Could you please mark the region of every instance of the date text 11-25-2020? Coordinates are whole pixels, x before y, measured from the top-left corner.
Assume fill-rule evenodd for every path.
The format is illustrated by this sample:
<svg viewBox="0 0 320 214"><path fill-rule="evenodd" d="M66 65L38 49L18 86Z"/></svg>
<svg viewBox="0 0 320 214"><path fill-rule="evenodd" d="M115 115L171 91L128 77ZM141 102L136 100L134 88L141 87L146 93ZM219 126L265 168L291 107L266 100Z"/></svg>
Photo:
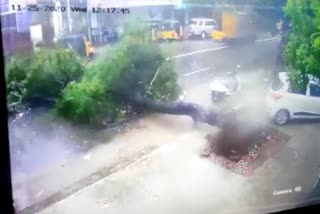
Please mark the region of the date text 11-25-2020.
<svg viewBox="0 0 320 214"><path fill-rule="evenodd" d="M38 12L42 11L49 12L66 12L68 7L64 6L42 5L39 5L33 4L31 5L25 5L27 6L23 7L20 5L11 5L12 9L13 10L20 11L25 10L31 12ZM127 8L108 8L96 7L92 7L91 10L92 13L97 13L116 14L129 14L131 9ZM78 7L74 6L69 8L71 12L89 12L88 8L86 7Z"/></svg>

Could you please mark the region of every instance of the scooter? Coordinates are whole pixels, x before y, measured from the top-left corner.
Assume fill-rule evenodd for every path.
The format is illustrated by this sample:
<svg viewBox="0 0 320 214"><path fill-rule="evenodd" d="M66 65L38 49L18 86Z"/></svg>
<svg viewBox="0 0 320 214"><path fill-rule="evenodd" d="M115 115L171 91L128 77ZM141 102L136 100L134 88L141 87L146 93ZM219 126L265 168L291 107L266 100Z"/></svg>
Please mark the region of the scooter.
<svg viewBox="0 0 320 214"><path fill-rule="evenodd" d="M213 102L217 102L220 101L227 96L230 96L235 94L239 92L241 88L241 82L239 78L237 76L237 70L234 70L236 71L226 73L228 75L221 78L215 78L210 85L211 94L211 98ZM237 65L238 70L240 67L240 65Z"/></svg>

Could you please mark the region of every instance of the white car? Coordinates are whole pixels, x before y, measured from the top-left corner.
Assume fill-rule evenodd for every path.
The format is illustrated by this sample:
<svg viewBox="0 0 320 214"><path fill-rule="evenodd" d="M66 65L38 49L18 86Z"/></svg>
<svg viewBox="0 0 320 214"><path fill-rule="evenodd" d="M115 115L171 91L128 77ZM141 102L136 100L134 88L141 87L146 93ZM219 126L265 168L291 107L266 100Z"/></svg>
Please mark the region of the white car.
<svg viewBox="0 0 320 214"><path fill-rule="evenodd" d="M192 18L189 26L188 33L189 37L192 37L199 36L203 39L207 38L212 32L216 27L216 25L217 25L215 20L206 18Z"/></svg>
<svg viewBox="0 0 320 214"><path fill-rule="evenodd" d="M308 77L309 81L308 81L306 93L296 93L291 91L289 82L288 73L284 72L279 72L280 84L271 83L267 97L267 110L269 114L274 120L278 125L282 125L286 123L292 119L320 119L320 81L316 78L310 75Z"/></svg>

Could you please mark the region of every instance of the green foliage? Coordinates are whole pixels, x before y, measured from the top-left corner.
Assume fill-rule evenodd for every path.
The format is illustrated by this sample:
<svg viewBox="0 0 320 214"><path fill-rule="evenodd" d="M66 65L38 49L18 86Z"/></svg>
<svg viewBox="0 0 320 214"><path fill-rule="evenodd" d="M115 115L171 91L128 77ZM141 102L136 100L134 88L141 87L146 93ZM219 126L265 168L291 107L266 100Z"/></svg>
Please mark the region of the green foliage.
<svg viewBox="0 0 320 214"><path fill-rule="evenodd" d="M90 67L83 76L83 77L80 83L72 82L63 90L62 96L57 103L55 108L57 113L66 119L71 121L93 125L101 123L105 118L109 118L113 119L117 116L118 108L121 108L120 104L116 102L115 98L112 93L114 82L118 80L122 72L127 69L128 63L123 46L119 46L113 50L109 57Z"/></svg>
<svg viewBox="0 0 320 214"><path fill-rule="evenodd" d="M82 76L83 72L82 66L75 56L72 52L66 49L56 49L52 50L48 49L49 50L45 49L38 52L33 58L31 65L31 71L28 75L26 83L26 89L25 98L29 100L36 97L45 98L57 98L60 94L61 90L72 80L78 80Z"/></svg>
<svg viewBox="0 0 320 214"><path fill-rule="evenodd" d="M167 61L163 63L159 69L158 75L156 76L156 80L151 86L149 91L147 91L147 96L155 100L160 101L166 103L176 99L180 93L180 88L177 84L177 74L175 70L174 69L174 65L172 61Z"/></svg>
<svg viewBox="0 0 320 214"><path fill-rule="evenodd" d="M9 105L20 103L22 100L22 95L24 91L24 88L25 80L27 77L27 71L29 70L30 64L30 60L22 57L11 58L10 60L6 65L6 71L5 76L6 74L7 96L7 101Z"/></svg>
<svg viewBox="0 0 320 214"><path fill-rule="evenodd" d="M177 84L177 77L172 62L166 61L159 45L152 43L146 27L140 19L126 23L124 36L116 47L111 50L106 57L88 69L84 75L82 81L78 83L70 83L65 89L61 98L56 106L56 111L65 118L76 122L94 124L101 123L102 120L107 119L112 121L121 119L121 109L129 105L128 100L124 100L124 95L127 99L132 98L139 94L157 100L164 102L175 100L179 93L179 88Z"/></svg>
<svg viewBox="0 0 320 214"><path fill-rule="evenodd" d="M56 108L57 112L65 118L72 121L76 122L93 124L101 122L101 119L106 116L113 114L113 110L115 109L114 102L111 97L106 94L104 85L100 81L96 80L90 80L84 79L79 83L73 82L68 85L63 91L63 96L57 104Z"/></svg>
<svg viewBox="0 0 320 214"><path fill-rule="evenodd" d="M19 57L13 58L7 63L6 68L7 96L9 105L19 103L33 102L36 100L42 100L55 99L59 97L62 90L70 81L77 80L82 76L84 69L76 56L71 51L64 49L41 49L28 58L23 58Z"/></svg>
<svg viewBox="0 0 320 214"><path fill-rule="evenodd" d="M285 14L290 20L292 24L291 32L286 46L284 51L284 55L286 63L291 70L290 75L291 86L294 90L305 91L307 83L307 74L311 74L319 78L320 76L320 36L319 32L320 14L320 3L316 1L308 0L301 1L297 0L288 0L285 10Z"/></svg>

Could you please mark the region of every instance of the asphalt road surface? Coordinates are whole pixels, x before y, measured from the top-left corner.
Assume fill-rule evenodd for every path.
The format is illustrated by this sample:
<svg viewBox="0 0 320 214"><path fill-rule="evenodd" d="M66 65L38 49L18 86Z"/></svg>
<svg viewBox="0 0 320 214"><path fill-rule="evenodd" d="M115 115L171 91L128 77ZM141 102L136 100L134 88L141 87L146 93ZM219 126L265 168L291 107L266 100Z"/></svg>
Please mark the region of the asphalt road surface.
<svg viewBox="0 0 320 214"><path fill-rule="evenodd" d="M258 69L263 69L270 72L274 67L276 63L276 59L279 49L279 38L268 38L270 39L257 40L254 44L248 45L228 46L222 43L217 43L210 40L206 41L192 41L189 45L180 44L185 48L180 48L176 48L176 52L174 58L176 69L180 76L180 80L184 83L184 88L188 88L193 86L210 80L215 74L222 73L235 70L239 64L240 66L240 72L247 72ZM185 50L181 53L181 49Z"/></svg>

